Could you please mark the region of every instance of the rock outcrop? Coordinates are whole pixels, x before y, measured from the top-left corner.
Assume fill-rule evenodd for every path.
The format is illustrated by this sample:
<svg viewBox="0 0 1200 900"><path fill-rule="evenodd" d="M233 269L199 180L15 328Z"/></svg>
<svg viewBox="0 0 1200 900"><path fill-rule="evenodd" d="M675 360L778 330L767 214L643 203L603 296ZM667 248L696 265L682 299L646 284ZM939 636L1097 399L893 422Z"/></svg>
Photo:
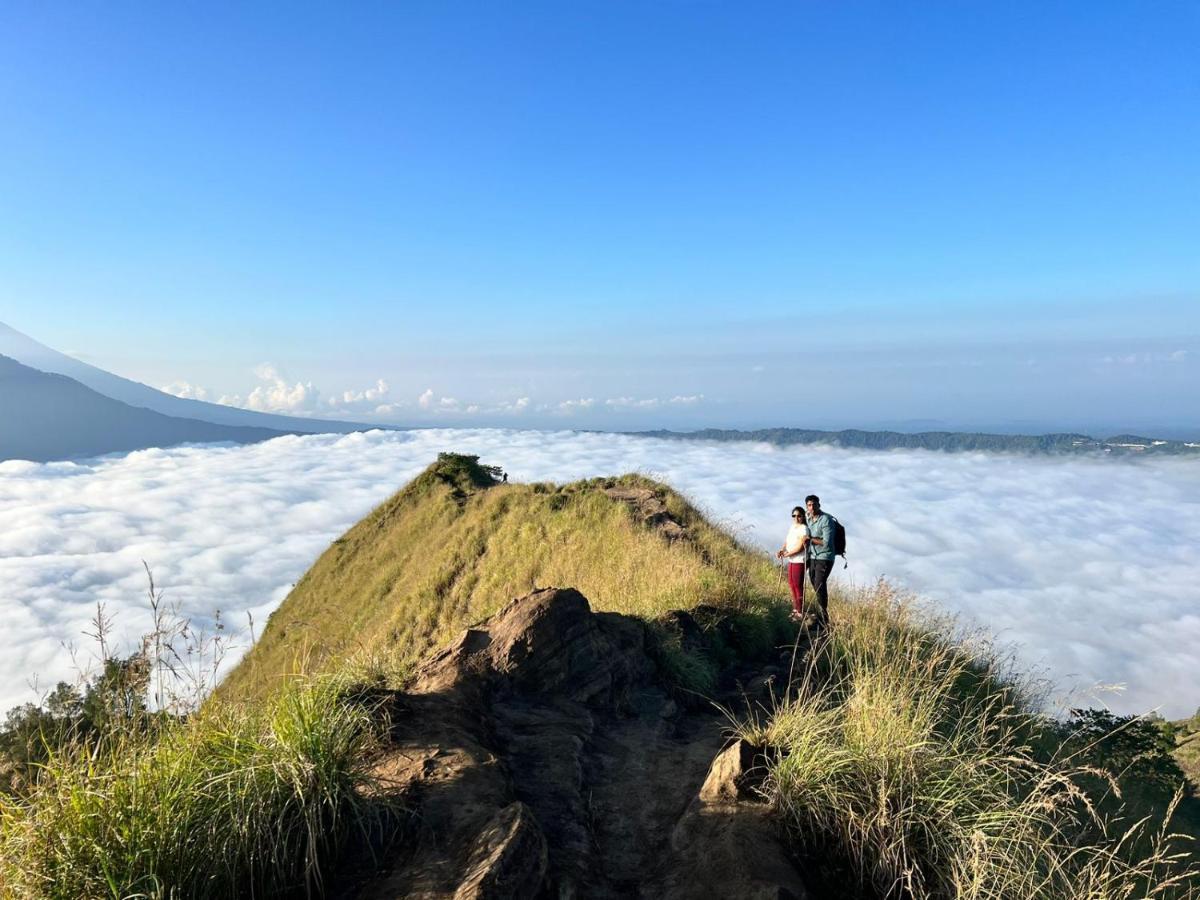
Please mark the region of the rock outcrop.
<svg viewBox="0 0 1200 900"><path fill-rule="evenodd" d="M647 628L635 618L592 612L584 596L571 589L545 589L516 600L487 622L466 632L421 668L409 690L394 697L392 744L376 764L376 774L390 789L401 792L413 813L413 825L381 873L345 895L374 900L406 897L429 898L804 897L804 886L755 787L762 774L762 752L738 741L726 747L722 717L713 710L684 710L674 702L653 661Z"/></svg>
<svg viewBox="0 0 1200 900"><path fill-rule="evenodd" d="M686 528L673 517L663 499L652 489L641 487L632 487L616 486L604 489L606 495L629 506L637 519L669 541L678 540L687 536Z"/></svg>

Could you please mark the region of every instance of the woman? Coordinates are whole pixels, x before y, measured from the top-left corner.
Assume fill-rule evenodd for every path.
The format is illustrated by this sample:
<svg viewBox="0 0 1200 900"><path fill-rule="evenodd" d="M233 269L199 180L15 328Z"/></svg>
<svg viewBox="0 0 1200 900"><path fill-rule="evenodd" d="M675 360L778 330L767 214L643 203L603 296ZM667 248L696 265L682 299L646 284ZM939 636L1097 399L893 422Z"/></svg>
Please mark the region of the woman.
<svg viewBox="0 0 1200 900"><path fill-rule="evenodd" d="M792 524L787 533L784 546L776 554L777 559L788 559L788 579L793 599L793 610L791 616L793 620L801 620L803 616L804 564L809 534L803 509L798 506L792 509Z"/></svg>

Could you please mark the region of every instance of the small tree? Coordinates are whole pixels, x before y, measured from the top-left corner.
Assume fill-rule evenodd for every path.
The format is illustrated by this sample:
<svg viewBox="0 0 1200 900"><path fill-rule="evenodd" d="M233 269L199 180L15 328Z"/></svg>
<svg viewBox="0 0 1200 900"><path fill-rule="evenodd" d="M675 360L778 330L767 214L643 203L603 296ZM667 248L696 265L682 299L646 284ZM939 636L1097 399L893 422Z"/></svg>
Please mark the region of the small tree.
<svg viewBox="0 0 1200 900"><path fill-rule="evenodd" d="M1151 718L1136 716L1118 716L1106 710L1094 709L1074 709L1066 726L1067 736L1065 747L1083 763L1105 770L1113 776L1122 792L1131 789L1143 794L1147 800L1167 801L1186 783L1185 775L1173 755L1174 742Z"/></svg>

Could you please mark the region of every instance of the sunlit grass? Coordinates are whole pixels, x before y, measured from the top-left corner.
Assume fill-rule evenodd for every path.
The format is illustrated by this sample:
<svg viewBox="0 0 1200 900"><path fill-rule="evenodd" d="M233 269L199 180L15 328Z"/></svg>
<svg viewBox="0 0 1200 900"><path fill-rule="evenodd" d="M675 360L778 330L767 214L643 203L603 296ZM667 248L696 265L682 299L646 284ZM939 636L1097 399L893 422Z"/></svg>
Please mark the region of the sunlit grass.
<svg viewBox="0 0 1200 900"><path fill-rule="evenodd" d="M1118 829L1100 817L1081 784L1102 774L1057 757L1041 740L1050 723L1035 712L1026 690L1001 671L987 647L956 636L949 622L935 619L882 583L838 604L835 628L811 655L801 686L763 721L746 724L743 736L774 748L768 791L804 855L826 863L825 879L849 881L862 896L929 898L1095 898L1185 895L1196 878L1163 830L1149 837L1150 853L1132 854L1131 847L1154 823L1144 822Z"/></svg>
<svg viewBox="0 0 1200 900"><path fill-rule="evenodd" d="M710 604L733 610L761 610L778 603L783 594L776 569L765 555L748 549L709 522L677 493L636 475L560 486L506 484L464 493L425 475L388 500L338 540L322 555L273 615L257 646L227 679L222 692L232 696L260 695L301 660L313 672L353 655L384 659L393 671L406 671L431 649L449 642L462 628L492 615L510 600L539 587L576 587L596 610L620 612L652 620L666 611ZM688 539L671 542L649 533L627 506L608 497L600 489L611 485L650 487L663 499L673 516L687 528Z"/></svg>
<svg viewBox="0 0 1200 900"><path fill-rule="evenodd" d="M377 796L368 800L366 766L376 730L375 711L344 696L338 681L322 679L293 681L265 707L232 707L215 703L189 722L169 725L158 736L135 730L113 735L99 746L78 744L54 752L40 774L38 789L27 799L5 799L0 810L0 884L6 896L78 898L275 896L297 891L319 893L325 873L323 865L349 837L371 835L389 811Z"/></svg>

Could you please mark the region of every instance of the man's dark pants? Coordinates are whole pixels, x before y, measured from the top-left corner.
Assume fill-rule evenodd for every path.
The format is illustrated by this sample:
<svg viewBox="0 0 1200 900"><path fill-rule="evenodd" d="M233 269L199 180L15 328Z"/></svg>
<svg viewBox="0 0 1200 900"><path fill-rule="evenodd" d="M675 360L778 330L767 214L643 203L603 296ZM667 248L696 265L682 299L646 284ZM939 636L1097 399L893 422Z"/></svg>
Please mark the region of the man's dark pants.
<svg viewBox="0 0 1200 900"><path fill-rule="evenodd" d="M809 577L814 589L815 596L814 603L814 613L820 625L824 626L828 624L828 582L833 566L833 560L810 559L808 565Z"/></svg>

